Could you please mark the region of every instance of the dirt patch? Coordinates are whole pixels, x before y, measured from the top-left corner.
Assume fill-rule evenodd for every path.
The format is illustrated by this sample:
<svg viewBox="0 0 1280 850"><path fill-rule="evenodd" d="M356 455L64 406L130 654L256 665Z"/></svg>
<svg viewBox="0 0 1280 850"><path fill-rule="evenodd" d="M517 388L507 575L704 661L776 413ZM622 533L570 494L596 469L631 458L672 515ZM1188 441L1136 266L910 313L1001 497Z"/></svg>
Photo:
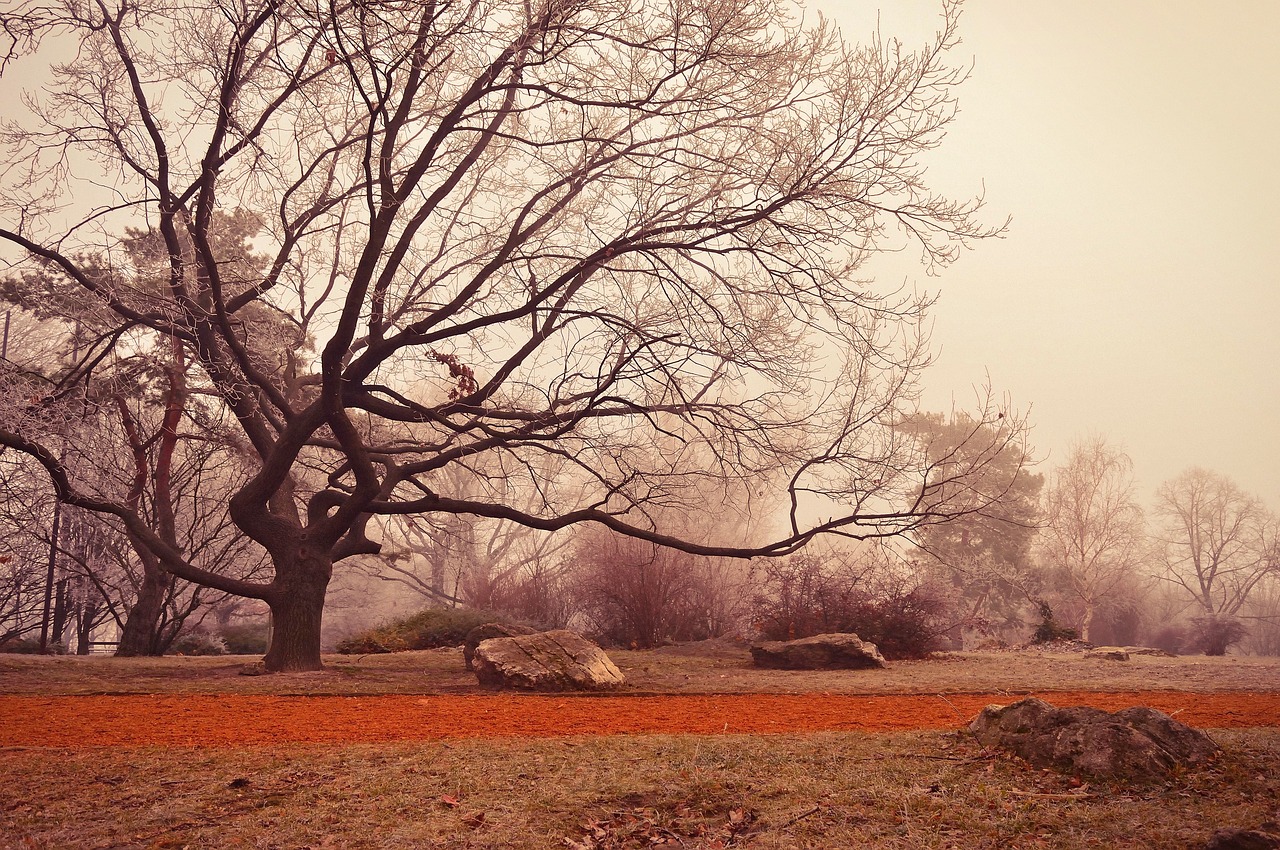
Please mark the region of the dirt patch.
<svg viewBox="0 0 1280 850"><path fill-rule="evenodd" d="M624 734L757 734L830 731L892 731L963 728L986 704L1010 702L1008 694L903 695L763 694L639 697L594 697L511 695L409 695L296 697L234 694L214 695L69 696L0 696L0 746L79 748L129 746L235 747L300 743L361 743L459 738L561 737ZM1203 728L1280 727L1280 693L1205 693L1169 692L1054 692L1039 695L1056 705L1090 705L1109 710L1142 704L1170 713L1187 724Z"/></svg>

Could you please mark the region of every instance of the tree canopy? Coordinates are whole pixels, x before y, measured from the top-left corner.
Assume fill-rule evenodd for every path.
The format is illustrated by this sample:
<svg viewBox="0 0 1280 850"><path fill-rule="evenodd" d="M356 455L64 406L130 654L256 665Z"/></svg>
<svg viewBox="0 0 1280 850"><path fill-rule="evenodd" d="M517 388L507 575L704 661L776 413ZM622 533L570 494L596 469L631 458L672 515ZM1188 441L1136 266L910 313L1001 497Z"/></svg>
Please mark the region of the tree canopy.
<svg viewBox="0 0 1280 850"><path fill-rule="evenodd" d="M1019 423L989 402L973 416L998 436L940 460L898 427L915 413L916 381L929 356L921 322L929 297L860 279L859 268L879 250L916 249L929 270L952 261L966 242L999 232L978 220L979 200L953 201L928 189L921 157L942 140L965 72L947 59L957 40L958 6L944 4L936 39L913 52L890 40L850 46L831 25L782 0L511 0L177 3L99 1L7 4L8 71L41 59L41 42L78 44L74 59L51 66L51 83L27 97L34 119L4 126L0 240L19 255L10 276L40 274L91 307L99 324L68 366L33 393L29 375L6 364L0 443L39 459L65 502L113 516L175 576L269 603L277 624L266 666L296 670L319 666L319 620L334 562L380 548L370 522L377 516L456 514L501 519L548 531L584 522L688 552L745 556L787 554L821 534L888 537L985 509L991 488L964 486L1023 433ZM128 345L179 348L190 363L190 393L235 421L234 447L251 469L227 500L235 525L271 556L274 577L256 582L195 565L117 491L72 479L52 444L53 423ZM777 533L714 546L662 528L660 515L706 492L705 481L779 483L791 508ZM573 468L582 486L543 489L538 473L550 462ZM227 218L258 227L225 239Z"/></svg>

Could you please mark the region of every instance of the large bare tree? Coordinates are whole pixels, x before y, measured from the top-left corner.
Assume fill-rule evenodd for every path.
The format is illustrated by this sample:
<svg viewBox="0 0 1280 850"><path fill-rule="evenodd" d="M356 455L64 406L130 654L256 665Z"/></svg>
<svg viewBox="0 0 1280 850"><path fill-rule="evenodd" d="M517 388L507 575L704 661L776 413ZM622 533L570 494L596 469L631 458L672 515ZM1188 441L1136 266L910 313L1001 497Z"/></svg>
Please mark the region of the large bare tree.
<svg viewBox="0 0 1280 850"><path fill-rule="evenodd" d="M0 200L0 236L27 266L60 275L116 321L119 331L80 351L78 369L43 397L10 394L0 443L39 458L65 502L117 516L174 576L267 602L276 624L265 664L273 671L318 668L323 597L335 563L380 547L368 534L378 514L467 514L553 530L588 521L657 544L711 555L784 555L824 532L859 538L891 536L987 507L991 491L962 484L1004 447L988 444L940 463L893 429L913 412L917 374L929 359L920 321L929 299L859 279L859 267L878 250L916 249L929 269L950 262L967 241L997 232L977 221L978 201L953 202L928 189L920 157L941 141L964 70L948 63L959 9L946 3L936 39L913 53L892 40L851 47L830 25L781 0L377 0L177 4L152 0L27 3L4 2L12 70L39 59L39 44L78 48L27 101L35 118L8 125ZM236 525L271 556L270 581L239 580L193 565L119 496L72 480L42 436L44 411L87 381L109 347L143 329L188 351L199 392L232 412L255 472L229 501ZM735 480L784 480L792 507L777 533L717 546L667 533L653 518L710 479ZM549 454L577 467L589 486L510 504L493 470L540 470ZM254 242L268 262L251 273L222 254L215 234L219 209L255 209L264 223ZM130 265L123 228L146 224L164 243L165 279L158 289ZM472 470L478 486L452 492L448 469ZM1007 416L987 405L977 422Z"/></svg>

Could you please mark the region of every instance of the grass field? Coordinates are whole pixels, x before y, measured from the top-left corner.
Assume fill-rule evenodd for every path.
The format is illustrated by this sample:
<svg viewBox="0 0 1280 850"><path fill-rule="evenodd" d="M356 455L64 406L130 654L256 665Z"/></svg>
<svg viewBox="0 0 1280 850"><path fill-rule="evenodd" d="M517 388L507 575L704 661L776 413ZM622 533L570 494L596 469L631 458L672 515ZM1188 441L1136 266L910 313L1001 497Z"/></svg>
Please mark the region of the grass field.
<svg viewBox="0 0 1280 850"><path fill-rule="evenodd" d="M1058 690L1183 690L1196 692L1280 690L1280 658L1187 656L1175 658L1134 655L1128 663L1084 658L1080 653L1046 652L945 653L926 661L897 661L876 672L766 670L753 667L746 647L728 642L708 642L651 651L610 651L610 656L628 678L624 693L647 694L688 693L927 693L1004 692L1012 694ZM325 655L326 669L320 672L263 676L238 675L255 658L246 656L131 658L0 655L0 693L27 694L204 693L316 694L371 694L380 693L443 694L480 692L474 675L465 671L460 650L453 648L361 656Z"/></svg>
<svg viewBox="0 0 1280 850"><path fill-rule="evenodd" d="M483 740L241 747L210 749L148 747L62 750L23 746L0 750L0 848L178 848L182 847L377 848L867 847L872 848L1200 848L1217 827L1255 827L1280 820L1280 728L1210 730L1227 753L1215 766L1147 787L1080 782L980 748L961 732L829 733L740 736L649 735L515 740ZM892 665L890 670L800 674L750 669L740 647L711 645L649 653L615 653L637 693L853 692L942 694L981 691L1109 690L1280 691L1278 659L1136 658L1127 664L1048 653L974 654ZM330 660L322 673L248 677L237 674L246 659L186 658L152 660L0 658L0 693L463 693L476 689L453 650Z"/></svg>

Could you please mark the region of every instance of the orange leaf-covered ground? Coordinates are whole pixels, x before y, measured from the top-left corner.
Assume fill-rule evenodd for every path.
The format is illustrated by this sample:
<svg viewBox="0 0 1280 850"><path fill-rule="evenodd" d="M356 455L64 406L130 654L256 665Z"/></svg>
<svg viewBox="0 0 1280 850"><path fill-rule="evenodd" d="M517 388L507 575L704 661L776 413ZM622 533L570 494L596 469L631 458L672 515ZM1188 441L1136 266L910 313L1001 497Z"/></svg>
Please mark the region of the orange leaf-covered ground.
<svg viewBox="0 0 1280 850"><path fill-rule="evenodd" d="M233 694L120 695L116 696L0 696L0 746L77 748L142 745L224 747L301 743L377 742L403 740L671 733L720 734L807 732L830 730L883 732L917 729L954 729L966 725L986 704L1011 702L1022 697L992 694L906 695L748 694L645 696L557 696L502 693L487 695L274 696ZM1090 705L1109 710L1144 704L1174 715L1181 721L1202 728L1280 726L1280 693L1193 693L1169 691L1138 692L1057 692L1040 695L1055 705Z"/></svg>

